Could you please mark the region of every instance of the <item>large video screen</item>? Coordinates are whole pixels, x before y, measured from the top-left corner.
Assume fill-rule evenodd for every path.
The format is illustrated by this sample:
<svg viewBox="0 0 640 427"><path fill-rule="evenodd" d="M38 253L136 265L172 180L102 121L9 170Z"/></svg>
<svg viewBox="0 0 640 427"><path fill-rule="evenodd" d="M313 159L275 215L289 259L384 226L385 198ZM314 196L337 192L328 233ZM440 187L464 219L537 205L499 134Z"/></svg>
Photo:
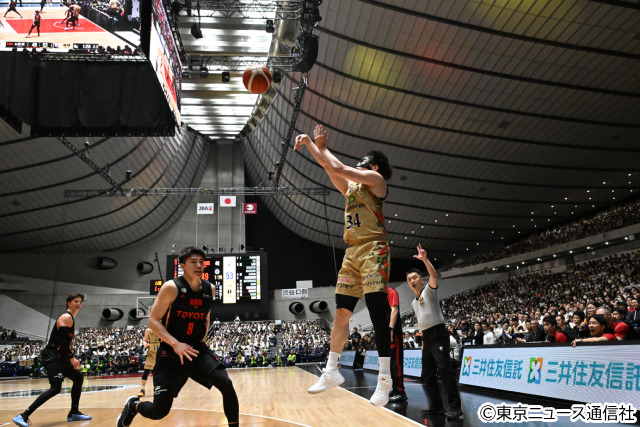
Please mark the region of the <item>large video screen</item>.
<svg viewBox="0 0 640 427"><path fill-rule="evenodd" d="M7 50L28 48L40 50L45 48L50 52L66 53L70 51L124 53L134 53L140 44L140 1L124 0L95 0L90 2L47 2L40 13L40 7L20 7L19 1L14 9L2 7L1 12L7 12L6 16L0 15L0 49Z"/></svg>
<svg viewBox="0 0 640 427"><path fill-rule="evenodd" d="M182 67L178 52L163 5L162 0L153 0L152 5L152 16L150 42L149 53L149 58L158 79L162 87L165 97L170 108L174 115L177 125L181 125L180 110L180 101L181 73Z"/></svg>
<svg viewBox="0 0 640 427"><path fill-rule="evenodd" d="M204 271L202 279L210 281L215 289L214 300L225 304L250 303L254 301L259 302L263 299L262 291L266 276L266 267L263 261L265 254L251 254L225 255L213 255L206 258ZM167 280L184 275L179 263L177 255L170 255L167 259Z"/></svg>

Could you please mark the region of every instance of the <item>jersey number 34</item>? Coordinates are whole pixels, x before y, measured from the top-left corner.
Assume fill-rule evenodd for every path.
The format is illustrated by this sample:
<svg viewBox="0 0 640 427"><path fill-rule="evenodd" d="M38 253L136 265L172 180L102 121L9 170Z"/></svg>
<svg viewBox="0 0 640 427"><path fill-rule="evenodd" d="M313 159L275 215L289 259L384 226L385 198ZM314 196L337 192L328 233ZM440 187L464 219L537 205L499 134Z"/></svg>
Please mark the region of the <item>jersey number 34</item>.
<svg viewBox="0 0 640 427"><path fill-rule="evenodd" d="M361 227L361 222L359 219L359 213L355 213L354 217L351 215L347 215L346 218L347 226L347 230L350 229L355 226L356 227ZM354 222L354 218L355 216L355 220Z"/></svg>

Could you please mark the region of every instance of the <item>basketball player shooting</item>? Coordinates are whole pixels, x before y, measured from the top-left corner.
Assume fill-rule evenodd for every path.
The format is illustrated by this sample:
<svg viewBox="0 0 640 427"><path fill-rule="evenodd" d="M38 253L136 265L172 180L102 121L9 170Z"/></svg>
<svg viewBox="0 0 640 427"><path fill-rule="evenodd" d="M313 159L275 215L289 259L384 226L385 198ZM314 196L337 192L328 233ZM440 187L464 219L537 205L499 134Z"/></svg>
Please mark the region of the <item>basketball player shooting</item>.
<svg viewBox="0 0 640 427"><path fill-rule="evenodd" d="M49 400L60 393L62 389L62 383L65 377L71 379L73 383L71 391L71 409L67 418L68 422L92 420L91 416L82 414L79 410L79 405L84 377L79 371L80 363L73 355L70 345L75 333L75 318L82 306L84 298L82 294L77 293L67 296L67 312L61 315L52 329L47 346L42 350L41 359L48 376L51 388L41 394L23 413L13 418L14 423L21 427L29 427L31 423L29 417L41 406Z"/></svg>
<svg viewBox="0 0 640 427"><path fill-rule="evenodd" d="M354 168L345 165L329 152L327 145L328 139L322 126L318 125L314 131L315 144L307 135L297 135L294 150L301 150L304 145L325 170L333 184L345 197L345 213L344 240L348 245L337 282L336 295L336 312L331 334L331 345L326 367L318 382L307 391L313 395L344 383L344 379L337 368L339 359L349 333L349 322L358 301L364 296L374 329L379 356L380 368L377 387L369 402L377 406L387 405L392 386L390 372L390 354L391 336L389 328L390 307L387 298L390 251L387 243L384 215L384 202L388 192L386 181L393 175L387 158L381 151L369 151Z"/></svg>
<svg viewBox="0 0 640 427"><path fill-rule="evenodd" d="M160 420L169 414L173 401L189 378L209 389L214 386L222 393L224 412L230 426L237 426L239 421L239 404L233 384L229 378L223 363L206 345L206 336L210 323L210 311L214 290L210 282L201 279L204 269L205 253L199 248L194 246L183 248L178 259L185 274L162 285L149 315L149 327L162 341L157 352L157 360L153 371L155 392L152 402L140 402L139 396L131 396L126 402L123 410L117 420L117 427L128 427L137 413L148 419Z"/></svg>

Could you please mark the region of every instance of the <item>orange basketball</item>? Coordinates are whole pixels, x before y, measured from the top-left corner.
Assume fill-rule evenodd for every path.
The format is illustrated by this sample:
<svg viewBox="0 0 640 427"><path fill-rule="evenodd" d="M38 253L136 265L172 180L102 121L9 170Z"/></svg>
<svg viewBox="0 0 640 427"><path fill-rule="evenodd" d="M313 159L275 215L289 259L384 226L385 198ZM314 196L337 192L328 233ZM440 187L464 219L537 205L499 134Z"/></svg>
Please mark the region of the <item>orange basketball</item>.
<svg viewBox="0 0 640 427"><path fill-rule="evenodd" d="M269 71L266 67L255 64L248 67L243 74L243 82L246 89L255 94L260 94L266 92L271 84L272 77Z"/></svg>

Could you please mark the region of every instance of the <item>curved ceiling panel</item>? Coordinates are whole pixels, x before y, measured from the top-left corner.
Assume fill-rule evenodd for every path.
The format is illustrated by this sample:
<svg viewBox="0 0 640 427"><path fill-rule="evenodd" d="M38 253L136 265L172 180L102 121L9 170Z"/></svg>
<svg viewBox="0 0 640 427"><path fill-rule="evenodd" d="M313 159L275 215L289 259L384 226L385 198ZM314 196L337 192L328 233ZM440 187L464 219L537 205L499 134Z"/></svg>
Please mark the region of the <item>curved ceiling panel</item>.
<svg viewBox="0 0 640 427"><path fill-rule="evenodd" d="M1 121L0 138L14 138L0 143L0 179L3 184L0 194L0 216L3 226L0 232L0 251L73 252L94 252L107 251L139 243L156 236L174 222L186 208L186 200L178 197L139 197L135 198L119 197L108 198L90 197L65 199L63 192L70 189L107 189L112 186L55 138L20 139ZM125 187L198 187L203 175L210 144L193 132L180 129L175 137L117 138L89 138L89 155L101 168L109 164L109 176ZM85 148L85 139L69 138L70 143L81 149ZM126 181L126 170L132 170L132 180Z"/></svg>
<svg viewBox="0 0 640 427"><path fill-rule="evenodd" d="M317 63L307 76L309 82L296 127L297 133L310 133L316 124L323 124L328 132L330 149L345 163L353 166L369 148L385 151L395 172L390 182L385 214L394 256L410 258L420 241L439 262L447 263L468 253L491 249L535 231L623 200L637 193L640 160L640 45L639 38L640 10L618 1L597 2L580 0L482 3L477 1L325 0L321 7L320 47ZM334 189L323 170L307 151L289 153L283 169L282 185L301 187L331 187L330 196L282 196L262 198L269 209L294 232L317 242L345 247L342 238L344 198ZM292 88L298 85L300 74L287 75L263 120L243 141L248 175L254 183L262 182L275 167L293 109Z"/></svg>

